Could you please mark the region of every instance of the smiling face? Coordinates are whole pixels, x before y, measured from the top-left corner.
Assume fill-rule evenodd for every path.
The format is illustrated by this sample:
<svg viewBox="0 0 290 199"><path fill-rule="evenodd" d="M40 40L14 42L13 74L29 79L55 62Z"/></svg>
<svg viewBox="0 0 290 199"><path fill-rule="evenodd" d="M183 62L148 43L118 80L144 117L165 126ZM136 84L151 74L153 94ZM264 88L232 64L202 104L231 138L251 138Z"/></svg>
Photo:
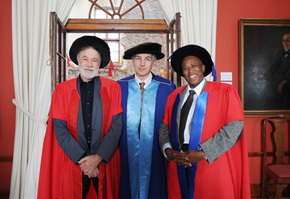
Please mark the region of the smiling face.
<svg viewBox="0 0 290 199"><path fill-rule="evenodd" d="M77 56L78 66L79 64L80 70L80 75L83 81L86 82L90 81L93 78L98 75L99 65L100 67L101 61L101 57L99 53L94 49L90 47L80 51Z"/></svg>
<svg viewBox="0 0 290 199"><path fill-rule="evenodd" d="M155 61L152 54L144 53L140 54L138 54L134 55L132 59L135 71L135 72L137 76L140 80L144 80L148 77L151 72L151 70L155 62Z"/></svg>
<svg viewBox="0 0 290 199"><path fill-rule="evenodd" d="M194 88L203 80L204 76L203 74L205 70L205 66L198 57L194 56L188 56L184 58L182 62L182 72L185 79L188 83L191 88Z"/></svg>

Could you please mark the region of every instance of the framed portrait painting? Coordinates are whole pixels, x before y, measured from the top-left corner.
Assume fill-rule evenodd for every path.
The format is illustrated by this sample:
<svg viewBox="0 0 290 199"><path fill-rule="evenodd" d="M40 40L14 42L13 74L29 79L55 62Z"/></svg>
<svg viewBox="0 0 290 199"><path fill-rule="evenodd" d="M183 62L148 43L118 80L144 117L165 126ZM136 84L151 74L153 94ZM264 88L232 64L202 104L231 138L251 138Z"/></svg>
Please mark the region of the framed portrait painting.
<svg viewBox="0 0 290 199"><path fill-rule="evenodd" d="M289 52L290 46L290 19L240 19L239 25L240 29L239 39L240 45L240 65L239 63L240 71L239 91L244 110L245 115L262 116L285 116L290 115L290 56Z"/></svg>

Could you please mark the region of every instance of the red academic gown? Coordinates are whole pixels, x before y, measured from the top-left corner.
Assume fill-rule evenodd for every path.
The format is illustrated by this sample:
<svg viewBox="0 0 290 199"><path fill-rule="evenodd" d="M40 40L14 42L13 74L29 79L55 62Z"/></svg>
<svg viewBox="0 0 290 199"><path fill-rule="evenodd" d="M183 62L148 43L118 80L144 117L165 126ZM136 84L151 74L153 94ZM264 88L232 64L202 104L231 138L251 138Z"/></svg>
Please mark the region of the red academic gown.
<svg viewBox="0 0 290 199"><path fill-rule="evenodd" d="M67 121L68 127L71 133L78 142L77 131L77 120L80 98L77 88L77 78L58 84L53 95L47 129L44 141L40 171L38 193L38 199L59 198L67 199L78 198L82 198L82 172L79 165L75 165L64 152L60 147L56 139L52 119L55 118ZM119 198L120 190L119 191L120 177L120 162L119 147L115 152L108 163L102 161L99 165L99 183L98 198L103 199L114 199ZM101 95L103 107L103 126L101 138L102 139L111 126L112 116L122 112L121 101L121 91L119 85L114 81L100 77L101 85ZM87 198L97 198L92 183Z"/></svg>
<svg viewBox="0 0 290 199"><path fill-rule="evenodd" d="M205 160L198 162L196 172L195 179L194 199L211 199L215 198L230 199L250 199L250 194L248 160L247 143L245 131L244 129L241 138L233 147L223 154L210 164ZM244 121L243 112L239 96L235 89L230 85L218 83L207 82L205 90L208 94L204 123L201 136L201 143L212 137L226 124L232 121L239 120ZM176 161L168 161L167 168L168 198L173 199L181 198L181 191L178 178ZM183 86L176 89L168 98L163 123L168 124L171 131L172 120L176 120L174 110L178 105L174 104L179 97L181 92L186 87ZM178 133L176 132L170 132L171 133Z"/></svg>

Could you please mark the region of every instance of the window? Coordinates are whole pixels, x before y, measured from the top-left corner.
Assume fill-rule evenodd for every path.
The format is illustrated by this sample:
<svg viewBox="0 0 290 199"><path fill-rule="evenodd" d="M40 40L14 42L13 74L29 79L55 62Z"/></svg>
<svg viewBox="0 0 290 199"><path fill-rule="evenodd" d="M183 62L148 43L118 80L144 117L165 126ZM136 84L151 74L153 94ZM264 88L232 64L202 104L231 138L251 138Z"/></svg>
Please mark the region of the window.
<svg viewBox="0 0 290 199"><path fill-rule="evenodd" d="M94 35L106 41L110 48L111 54L111 60L115 63L120 63L120 33L97 33ZM110 19L110 16L95 6L94 9L94 18L99 19ZM111 13L112 13L112 9L107 7L104 7L104 10L105 9Z"/></svg>

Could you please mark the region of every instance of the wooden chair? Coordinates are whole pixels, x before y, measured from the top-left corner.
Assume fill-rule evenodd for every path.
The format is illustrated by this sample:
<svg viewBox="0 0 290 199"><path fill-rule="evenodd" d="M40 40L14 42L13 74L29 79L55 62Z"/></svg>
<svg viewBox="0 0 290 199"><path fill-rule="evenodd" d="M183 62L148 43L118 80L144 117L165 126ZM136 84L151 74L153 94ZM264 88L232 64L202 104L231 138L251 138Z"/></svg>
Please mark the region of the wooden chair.
<svg viewBox="0 0 290 199"><path fill-rule="evenodd" d="M284 139L285 135L284 128L284 124L288 122L288 129L287 134L289 131L289 124L290 118L286 118L280 117L282 118L270 118L262 120L262 141L263 153L262 176L262 198L264 199L267 193L267 185L272 183L277 199L281 199L283 190L290 184L290 164L284 162L286 154L284 151ZM266 139L267 135L267 131L269 132L266 128L266 123L270 123L272 127L272 131L270 133L271 141L273 145L273 153L267 151L267 144ZM273 162L269 164L268 161L268 156L273 156ZM289 163L289 152L287 152L288 158ZM289 136L288 139L289 141Z"/></svg>

